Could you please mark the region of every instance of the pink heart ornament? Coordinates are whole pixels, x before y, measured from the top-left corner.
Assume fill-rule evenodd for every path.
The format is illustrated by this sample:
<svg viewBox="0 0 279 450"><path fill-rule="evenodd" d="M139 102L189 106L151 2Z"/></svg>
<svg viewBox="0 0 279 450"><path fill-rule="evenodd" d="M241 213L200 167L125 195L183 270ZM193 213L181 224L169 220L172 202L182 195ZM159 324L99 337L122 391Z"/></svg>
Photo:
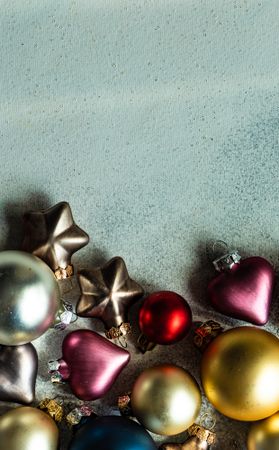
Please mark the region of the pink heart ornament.
<svg viewBox="0 0 279 450"><path fill-rule="evenodd" d="M215 309L225 315L249 322L258 325L264 325L268 320L275 279L275 273L271 264L266 259L257 256L247 258L233 265L231 269L220 273L208 284L208 298Z"/></svg>
<svg viewBox="0 0 279 450"><path fill-rule="evenodd" d="M102 397L106 394L130 359L129 352L117 346L93 331L87 330L77 330L68 334L65 338L62 345L62 359L58 360L59 364L58 372L60 373L63 379L68 381L72 391L76 397L86 401L98 399Z"/></svg>

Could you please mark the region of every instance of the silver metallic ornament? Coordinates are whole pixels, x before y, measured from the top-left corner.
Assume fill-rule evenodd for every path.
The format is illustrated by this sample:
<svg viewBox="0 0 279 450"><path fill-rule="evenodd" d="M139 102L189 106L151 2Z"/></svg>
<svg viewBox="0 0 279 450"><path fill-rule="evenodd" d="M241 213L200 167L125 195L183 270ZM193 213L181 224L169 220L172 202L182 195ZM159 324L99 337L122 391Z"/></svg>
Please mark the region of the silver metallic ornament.
<svg viewBox="0 0 279 450"><path fill-rule="evenodd" d="M129 276L125 262L121 257L114 257L101 267L96 268L89 270L80 270L78 274L78 279L81 290L81 295L77 307L77 315L83 317L98 318L102 320L107 330L106 334L108 338L118 337L125 334L125 330L120 330L121 325L125 326L121 328L128 328L128 309L138 300L143 296L144 292L143 288Z"/></svg>
<svg viewBox="0 0 279 450"><path fill-rule="evenodd" d="M35 386L38 367L38 358L37 351L31 343L18 346L0 346L0 400L27 404L31 403L34 399L35 395Z"/></svg>
<svg viewBox="0 0 279 450"><path fill-rule="evenodd" d="M60 294L58 284L51 270L45 263L35 256L19 251L6 251L0 253L0 344L10 346L24 344L37 338L43 334L53 323L60 304Z"/></svg>
<svg viewBox="0 0 279 450"><path fill-rule="evenodd" d="M73 276L74 270L71 261L72 255L84 246L88 244L89 240L88 234L79 227L74 222L70 206L67 202L61 202L48 209L39 211L30 211L24 214L23 220L25 233L22 248L25 251L32 253L42 259L54 272L57 279L63 279Z"/></svg>

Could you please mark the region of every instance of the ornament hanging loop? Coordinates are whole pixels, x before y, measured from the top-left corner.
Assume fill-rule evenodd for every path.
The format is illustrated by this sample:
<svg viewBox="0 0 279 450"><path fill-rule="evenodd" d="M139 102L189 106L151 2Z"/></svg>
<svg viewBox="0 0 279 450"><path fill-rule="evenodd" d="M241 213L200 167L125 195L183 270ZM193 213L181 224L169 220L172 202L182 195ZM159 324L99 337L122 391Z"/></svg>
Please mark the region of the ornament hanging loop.
<svg viewBox="0 0 279 450"><path fill-rule="evenodd" d="M70 293L74 288L73 280L73 276L72 275L66 278L57 278L57 274L56 276L57 280L60 282L60 286L62 286L66 289L61 290L63 295Z"/></svg>
<svg viewBox="0 0 279 450"><path fill-rule="evenodd" d="M128 345L127 340L125 336L120 336L118 339L118 341L121 347L125 349L126 347L127 349Z"/></svg>
<svg viewBox="0 0 279 450"><path fill-rule="evenodd" d="M228 245L225 241L221 240L216 240L216 241L208 243L206 247L206 253L209 260L212 261L215 268L218 272L221 272L231 270L234 266L240 262L241 258L237 250L230 250Z"/></svg>
<svg viewBox="0 0 279 450"><path fill-rule="evenodd" d="M216 420L210 413L206 412L201 416L201 425L207 429L207 430L211 431L215 428L216 424Z"/></svg>
<svg viewBox="0 0 279 450"><path fill-rule="evenodd" d="M206 254L209 260L212 261L219 257L220 257L229 252L229 248L228 244L224 241L220 239L216 239L218 240L211 240L206 243Z"/></svg>
<svg viewBox="0 0 279 450"><path fill-rule="evenodd" d="M131 324L126 322L117 327L113 327L106 331L106 334L105 332L107 338L112 340L115 339L118 341L122 348L127 348L128 344L127 343L127 335L131 333Z"/></svg>
<svg viewBox="0 0 279 450"><path fill-rule="evenodd" d="M225 241L221 240L217 240L213 242L212 246L212 250L215 254L218 253L220 254L221 253L223 254L228 252L229 251L229 247L227 243Z"/></svg>

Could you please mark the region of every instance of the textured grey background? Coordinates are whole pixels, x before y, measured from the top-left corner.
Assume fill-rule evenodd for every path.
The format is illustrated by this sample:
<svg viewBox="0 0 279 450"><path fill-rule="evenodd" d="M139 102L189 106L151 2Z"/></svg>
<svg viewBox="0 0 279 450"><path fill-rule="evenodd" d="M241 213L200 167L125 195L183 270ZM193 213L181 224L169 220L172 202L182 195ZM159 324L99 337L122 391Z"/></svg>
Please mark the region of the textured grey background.
<svg viewBox="0 0 279 450"><path fill-rule="evenodd" d="M230 0L49 0L1 0L0 54L1 64L0 103L1 163L0 248L18 248L21 240L20 216L25 209L47 207L61 200L69 200L77 223L91 235L91 243L75 257L75 265L89 267L117 254L124 257L132 276L149 291L156 289L176 290L190 302L196 320L215 316L228 326L237 323L212 313L205 299L205 287L213 272L205 254L205 242L212 238L223 238L247 255L260 254L278 264L278 135L279 117L278 0ZM114 389L98 406L102 412L110 412L124 384L130 386L141 369L159 361L171 361L189 369L199 379L199 356L189 338L170 348L159 347L147 356L133 355L132 362L117 382ZM64 395L70 401L74 400L65 386L59 389L49 385L46 364L47 359L60 356L62 335L51 331L37 344L42 362L36 391L38 399L47 395ZM247 426L226 419L212 411L217 421L216 428L219 438L218 450L244 449ZM275 295L269 328L276 332L278 324ZM96 322L80 321L74 327L87 326L102 330ZM75 302L78 294L73 291L70 296Z"/></svg>

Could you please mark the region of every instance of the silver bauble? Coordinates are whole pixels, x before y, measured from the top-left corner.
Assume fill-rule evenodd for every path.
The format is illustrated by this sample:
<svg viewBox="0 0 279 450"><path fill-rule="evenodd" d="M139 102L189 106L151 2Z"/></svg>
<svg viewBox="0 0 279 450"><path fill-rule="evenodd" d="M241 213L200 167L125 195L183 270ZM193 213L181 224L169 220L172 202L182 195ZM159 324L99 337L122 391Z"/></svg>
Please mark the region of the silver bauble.
<svg viewBox="0 0 279 450"><path fill-rule="evenodd" d="M0 344L5 345L18 345L27 343L41 336L53 323L60 304L60 294L58 284L50 268L40 259L30 254L20 251L5 251L0 253Z"/></svg>

